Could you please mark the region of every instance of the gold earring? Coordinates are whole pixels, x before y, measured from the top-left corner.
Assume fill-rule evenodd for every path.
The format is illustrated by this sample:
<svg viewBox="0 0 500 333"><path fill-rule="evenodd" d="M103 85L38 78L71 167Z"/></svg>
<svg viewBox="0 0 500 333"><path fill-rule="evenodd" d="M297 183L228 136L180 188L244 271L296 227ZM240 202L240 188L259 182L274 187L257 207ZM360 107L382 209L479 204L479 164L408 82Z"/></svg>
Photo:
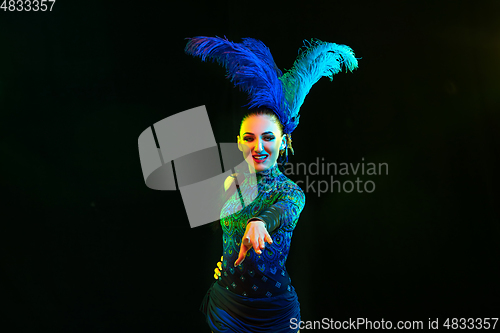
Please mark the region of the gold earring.
<svg viewBox="0 0 500 333"><path fill-rule="evenodd" d="M285 146L286 148L286 144L282 149L281 147L279 154L282 155L285 153L286 149ZM288 141L288 136L287 134L283 135L286 137L287 143Z"/></svg>
<svg viewBox="0 0 500 333"><path fill-rule="evenodd" d="M292 147L292 143L291 134L288 134L287 137L287 143L288 147L292 153L292 155L294 155L294 151Z"/></svg>

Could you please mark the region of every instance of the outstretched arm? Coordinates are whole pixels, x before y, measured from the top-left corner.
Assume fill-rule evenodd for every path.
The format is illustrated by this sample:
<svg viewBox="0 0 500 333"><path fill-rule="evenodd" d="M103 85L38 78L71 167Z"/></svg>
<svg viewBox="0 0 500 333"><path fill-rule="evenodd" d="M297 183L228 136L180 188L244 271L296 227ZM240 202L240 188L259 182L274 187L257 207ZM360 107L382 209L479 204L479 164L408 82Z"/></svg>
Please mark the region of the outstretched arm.
<svg viewBox="0 0 500 333"><path fill-rule="evenodd" d="M298 186L288 188L281 196L275 204L264 210L257 216L248 220L246 230L241 243L239 255L234 265L236 266L242 263L248 251L253 247L255 252L260 255L265 246L265 242L272 244L271 233L281 227L291 229L295 228L299 216L305 204L305 196L302 190Z"/></svg>

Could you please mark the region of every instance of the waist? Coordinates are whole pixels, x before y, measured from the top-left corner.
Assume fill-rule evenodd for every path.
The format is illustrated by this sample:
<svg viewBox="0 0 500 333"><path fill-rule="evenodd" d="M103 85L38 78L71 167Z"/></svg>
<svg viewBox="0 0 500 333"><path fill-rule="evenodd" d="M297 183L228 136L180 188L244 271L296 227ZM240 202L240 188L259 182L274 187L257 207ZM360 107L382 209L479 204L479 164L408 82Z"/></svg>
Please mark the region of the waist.
<svg viewBox="0 0 500 333"><path fill-rule="evenodd" d="M270 270L270 273L266 274L257 269L250 268L242 271L238 269L230 267L229 269L224 269L220 278L217 282L220 286L238 295L246 297L256 298L273 297L285 294L293 289L291 285L291 279L284 267Z"/></svg>

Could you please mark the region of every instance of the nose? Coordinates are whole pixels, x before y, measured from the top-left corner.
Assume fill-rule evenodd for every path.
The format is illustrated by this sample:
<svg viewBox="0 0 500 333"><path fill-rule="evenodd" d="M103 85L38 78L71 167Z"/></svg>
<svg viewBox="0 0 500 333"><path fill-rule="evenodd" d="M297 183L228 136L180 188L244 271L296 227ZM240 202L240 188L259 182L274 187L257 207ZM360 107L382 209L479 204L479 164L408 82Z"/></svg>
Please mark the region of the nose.
<svg viewBox="0 0 500 333"><path fill-rule="evenodd" d="M255 140L256 144L255 143L254 149L255 153L259 154L263 152L264 150L264 145L263 140L259 139Z"/></svg>

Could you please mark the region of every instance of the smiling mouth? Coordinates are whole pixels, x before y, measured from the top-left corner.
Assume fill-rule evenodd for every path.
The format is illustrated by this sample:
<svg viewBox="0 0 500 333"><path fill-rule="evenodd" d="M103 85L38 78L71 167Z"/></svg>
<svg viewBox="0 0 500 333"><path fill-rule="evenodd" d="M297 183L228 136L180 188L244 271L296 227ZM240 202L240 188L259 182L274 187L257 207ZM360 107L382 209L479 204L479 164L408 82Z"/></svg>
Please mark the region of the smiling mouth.
<svg viewBox="0 0 500 333"><path fill-rule="evenodd" d="M252 155L253 158L255 162L259 163L263 163L266 159L267 160L268 155Z"/></svg>

